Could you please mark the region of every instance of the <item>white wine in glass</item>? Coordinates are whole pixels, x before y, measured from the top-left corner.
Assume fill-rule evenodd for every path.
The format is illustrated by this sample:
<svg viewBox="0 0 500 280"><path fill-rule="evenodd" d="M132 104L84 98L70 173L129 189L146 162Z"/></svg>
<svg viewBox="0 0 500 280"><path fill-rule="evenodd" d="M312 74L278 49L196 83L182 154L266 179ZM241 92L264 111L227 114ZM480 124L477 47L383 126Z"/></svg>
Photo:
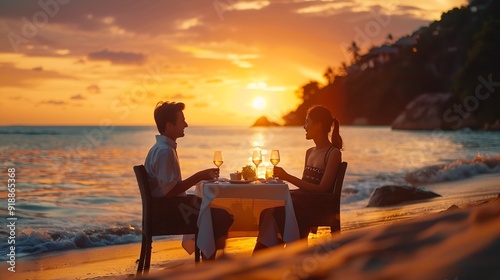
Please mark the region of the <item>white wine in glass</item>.
<svg viewBox="0 0 500 280"><path fill-rule="evenodd" d="M254 150L252 156L252 162L255 164L256 168L256 174L258 178L258 167L262 161L262 157L261 150Z"/></svg>
<svg viewBox="0 0 500 280"><path fill-rule="evenodd" d="M279 150L272 150L270 154L270 160L273 166L276 166L280 161L280 157Z"/></svg>
<svg viewBox="0 0 500 280"><path fill-rule="evenodd" d="M223 163L224 162L223 157L222 151L215 151L214 153L213 162L219 169L220 167Z"/></svg>
<svg viewBox="0 0 500 280"><path fill-rule="evenodd" d="M216 151L214 152L213 163L218 167L220 167L223 163L223 156L222 151Z"/></svg>

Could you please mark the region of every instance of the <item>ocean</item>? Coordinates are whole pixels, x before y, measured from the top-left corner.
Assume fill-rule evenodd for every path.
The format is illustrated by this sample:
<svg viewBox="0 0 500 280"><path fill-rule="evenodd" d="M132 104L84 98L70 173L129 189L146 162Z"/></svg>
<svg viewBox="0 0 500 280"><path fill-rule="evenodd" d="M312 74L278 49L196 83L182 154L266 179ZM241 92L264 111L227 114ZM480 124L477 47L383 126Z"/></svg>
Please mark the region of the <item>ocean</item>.
<svg viewBox="0 0 500 280"><path fill-rule="evenodd" d="M144 126L115 126L111 127L81 126L0 126L0 152L3 186L0 190L0 211L6 225L9 218L16 218L15 236L16 258L35 256L40 253L139 242L141 238L141 200L132 166L143 163L148 150L155 142L156 128ZM394 131L386 126L343 126L340 131L344 141L343 160L349 163L345 179L341 204L341 212L345 213L365 208L370 194L376 188L387 184L420 185L467 179L477 175L500 172L500 132L463 130L457 131ZM271 149L280 149L281 158L279 165L300 178L303 169L305 151L315 143L305 139L305 131L300 127L279 127L259 128L237 127L193 127L185 129L186 137L178 139L178 150L183 178L187 177L199 170L213 167L212 158L214 150L223 150L225 163L221 166L221 177L228 178L230 173L251 162L252 150L257 147L262 149L264 159L259 169L259 175L263 178L266 166L271 166L267 155ZM0 259L7 260L10 229L4 225L0 230ZM12 215L9 215L9 203L8 175L15 172L15 204L11 204Z"/></svg>

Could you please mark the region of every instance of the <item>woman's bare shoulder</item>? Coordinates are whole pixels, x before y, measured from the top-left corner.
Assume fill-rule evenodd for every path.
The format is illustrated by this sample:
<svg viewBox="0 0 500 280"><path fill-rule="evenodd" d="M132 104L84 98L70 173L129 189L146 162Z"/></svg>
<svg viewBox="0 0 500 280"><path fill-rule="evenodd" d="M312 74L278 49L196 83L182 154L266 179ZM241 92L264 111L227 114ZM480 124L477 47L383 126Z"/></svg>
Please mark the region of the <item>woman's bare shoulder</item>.
<svg viewBox="0 0 500 280"><path fill-rule="evenodd" d="M342 152L337 148L333 148L328 155L328 162L332 161L335 162L341 162L342 158Z"/></svg>
<svg viewBox="0 0 500 280"><path fill-rule="evenodd" d="M315 147L310 147L310 148L306 150L306 155L309 155L313 150L314 152Z"/></svg>

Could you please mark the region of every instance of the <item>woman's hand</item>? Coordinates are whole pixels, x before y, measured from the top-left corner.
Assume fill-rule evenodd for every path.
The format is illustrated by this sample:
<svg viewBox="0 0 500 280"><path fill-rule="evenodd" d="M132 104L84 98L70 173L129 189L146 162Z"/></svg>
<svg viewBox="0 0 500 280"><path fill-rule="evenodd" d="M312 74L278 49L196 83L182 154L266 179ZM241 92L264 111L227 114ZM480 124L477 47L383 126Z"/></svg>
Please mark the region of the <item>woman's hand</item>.
<svg viewBox="0 0 500 280"><path fill-rule="evenodd" d="M283 168L275 166L273 171L274 175L274 177L276 177L280 179L287 180L286 178L290 175L283 169Z"/></svg>

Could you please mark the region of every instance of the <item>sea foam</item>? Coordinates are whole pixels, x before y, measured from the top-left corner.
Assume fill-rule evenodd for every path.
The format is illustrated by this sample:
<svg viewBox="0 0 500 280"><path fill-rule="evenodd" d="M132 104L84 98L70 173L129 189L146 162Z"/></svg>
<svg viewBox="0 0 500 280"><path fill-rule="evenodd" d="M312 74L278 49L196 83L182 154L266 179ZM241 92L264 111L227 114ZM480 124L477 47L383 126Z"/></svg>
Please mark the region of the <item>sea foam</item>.
<svg viewBox="0 0 500 280"><path fill-rule="evenodd" d="M17 236L15 245L16 247L16 253L18 257L29 256L47 252L58 251L114 245L141 242L141 230L131 226L122 226L120 227L112 227L103 229L81 230L69 231L71 230L51 231L38 230L31 229L25 230ZM7 248L2 246L0 250L1 259L6 260Z"/></svg>
<svg viewBox="0 0 500 280"><path fill-rule="evenodd" d="M469 178L480 174L499 173L500 171L500 155L487 156L478 155L471 159L465 159L455 160L447 164L428 166L409 173L406 176L406 181L411 184L434 183L458 180Z"/></svg>

